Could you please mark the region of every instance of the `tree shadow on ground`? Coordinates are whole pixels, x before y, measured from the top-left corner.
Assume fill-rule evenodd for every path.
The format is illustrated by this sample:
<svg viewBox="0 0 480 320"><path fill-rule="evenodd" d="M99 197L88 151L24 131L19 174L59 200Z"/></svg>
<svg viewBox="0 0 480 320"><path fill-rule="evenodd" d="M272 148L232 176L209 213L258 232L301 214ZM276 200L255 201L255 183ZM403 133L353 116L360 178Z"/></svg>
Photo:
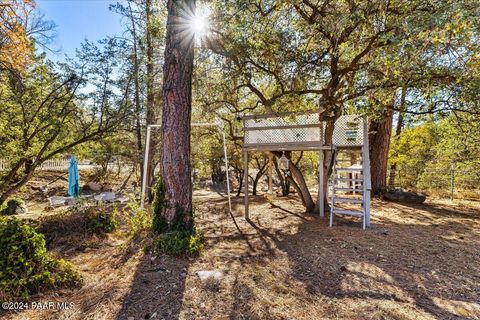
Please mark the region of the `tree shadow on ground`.
<svg viewBox="0 0 480 320"><path fill-rule="evenodd" d="M131 286L127 294L122 300L122 306L116 317L119 320L126 320L132 317L135 319L178 319L181 312L183 296L185 289L185 279L187 275L190 261L186 258L178 258L166 256L155 257L146 253L141 259L135 272Z"/></svg>
<svg viewBox="0 0 480 320"><path fill-rule="evenodd" d="M427 316L444 319L480 317L480 294L478 290L480 257L478 238L478 215L468 211L459 211L452 208L441 208L428 204L411 206L400 204L392 205L396 213L385 216L373 214L372 227L365 231L361 230L361 222L354 218L336 217L334 228L327 227L327 220L302 213L289 207L283 207L284 202L269 207L272 212L257 214L252 210L250 221L235 221L237 231L214 233L221 224L206 224L205 232L210 235L211 246L223 247L225 251L233 251L226 243L248 242L248 248L224 259L225 265L240 260L242 265L254 263L271 269L274 258L287 254L290 272L288 276L303 284L306 292L301 301L306 303L317 304L321 296L340 304L345 300L356 300L365 318L412 319ZM248 315L250 311L241 304L234 302L229 318L242 318L242 313ZM233 285L233 292L241 292L246 284L236 279ZM250 201L268 207L263 197L255 197ZM412 215L416 221L403 219L402 215ZM242 202L237 198L233 203L237 208ZM378 201L376 205L379 212L384 204ZM466 219L474 224L465 223L458 219ZM398 305L396 310L391 309L391 303ZM262 285L256 284L250 290Z"/></svg>
<svg viewBox="0 0 480 320"><path fill-rule="evenodd" d="M474 288L480 281L479 273L471 272L467 275L463 270L477 267L480 262L478 245L478 241L473 241L473 234L469 234L470 242L455 237L445 238L452 232L447 220L442 222L442 218L455 217L479 219L470 212L459 212L453 209L439 208L425 204L400 208L412 214L419 210L429 212L430 218L423 216L417 217L423 222L437 222L437 226L421 225L408 223L404 224L379 218L370 230L362 231L359 227L359 221L347 218L336 218L336 226L332 228L325 227L325 221L314 219L300 224L297 232L293 234L272 234L250 222L253 227L263 236L272 239L279 249L287 253L292 264L293 276L304 283L308 292L315 293L338 299L351 298L373 300L387 300L405 303L413 302L416 307L436 317L446 319L462 317L458 314L441 307L434 301L435 297L455 301L465 302L464 309L480 300L480 292ZM462 226L462 232L473 232L468 227ZM477 310L466 310L472 312Z"/></svg>

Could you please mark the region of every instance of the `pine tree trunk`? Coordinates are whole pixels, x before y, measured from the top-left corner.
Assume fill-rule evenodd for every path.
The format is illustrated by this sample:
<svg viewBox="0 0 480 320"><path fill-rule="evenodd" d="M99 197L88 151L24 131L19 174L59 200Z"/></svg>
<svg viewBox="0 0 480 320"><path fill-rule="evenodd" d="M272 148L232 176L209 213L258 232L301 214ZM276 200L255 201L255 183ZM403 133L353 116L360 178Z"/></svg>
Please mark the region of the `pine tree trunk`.
<svg viewBox="0 0 480 320"><path fill-rule="evenodd" d="M162 134L160 171L164 190L162 208L156 215L157 222L156 227L157 232L169 231L175 228L181 228L187 230L191 230L193 226L192 217L192 191L190 153L191 110L192 80L194 50L193 36L186 35L181 23L185 12L195 12L195 1L179 1L169 0L167 5L168 11L163 75L163 88Z"/></svg>
<svg viewBox="0 0 480 320"><path fill-rule="evenodd" d="M397 139L400 135L402 131L404 122L404 115L406 104L406 97L407 89L405 85L402 89L402 91L400 103L398 116L396 128L395 136ZM397 165L396 163L393 163L390 168L390 173L389 186L394 187L395 185L395 180Z"/></svg>
<svg viewBox="0 0 480 320"><path fill-rule="evenodd" d="M379 194L386 188L387 165L389 148L392 128L393 112L393 106L388 106L383 119L376 121L372 121L369 126L370 159L371 173L372 192L375 196Z"/></svg>
<svg viewBox="0 0 480 320"><path fill-rule="evenodd" d="M146 124L155 124L156 120L155 114L154 87L154 72L152 32L152 0L146 0L145 4L146 26L145 30L146 44L146 69L147 73L146 84ZM147 197L150 203L153 199L152 188L154 181L154 164L156 144L155 134L152 134L150 141L149 159L147 159L147 191L148 189Z"/></svg>

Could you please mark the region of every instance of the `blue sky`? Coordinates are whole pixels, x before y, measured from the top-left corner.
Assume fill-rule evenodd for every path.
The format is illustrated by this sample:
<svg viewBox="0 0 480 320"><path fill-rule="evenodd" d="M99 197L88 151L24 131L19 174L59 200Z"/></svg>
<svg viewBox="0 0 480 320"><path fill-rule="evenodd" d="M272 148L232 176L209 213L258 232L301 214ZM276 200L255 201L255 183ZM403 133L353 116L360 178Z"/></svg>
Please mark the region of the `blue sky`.
<svg viewBox="0 0 480 320"><path fill-rule="evenodd" d="M115 0L36 0L37 6L44 14L47 20L51 20L55 22L57 26L56 30L58 35L53 47L60 50L59 54L48 53L49 57L54 60L63 60L65 54L73 56L75 51L86 38L92 41L96 41L101 39L108 35L121 35L122 31L120 16L108 10L109 4L115 3Z"/></svg>

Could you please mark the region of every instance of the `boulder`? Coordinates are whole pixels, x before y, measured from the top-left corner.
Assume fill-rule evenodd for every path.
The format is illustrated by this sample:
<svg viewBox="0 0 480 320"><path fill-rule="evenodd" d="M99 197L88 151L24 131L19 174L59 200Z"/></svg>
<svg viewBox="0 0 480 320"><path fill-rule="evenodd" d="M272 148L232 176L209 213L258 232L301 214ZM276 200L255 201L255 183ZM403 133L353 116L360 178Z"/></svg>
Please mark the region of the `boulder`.
<svg viewBox="0 0 480 320"><path fill-rule="evenodd" d="M403 202L416 204L420 204L426 201L426 196L422 194L408 191L398 190L393 190L391 191L386 191L383 193L383 197L388 200L391 201Z"/></svg>
<svg viewBox="0 0 480 320"><path fill-rule="evenodd" d="M102 185L99 184L94 182L89 182L85 185L90 189L88 190L97 191L95 192L100 191L102 190Z"/></svg>

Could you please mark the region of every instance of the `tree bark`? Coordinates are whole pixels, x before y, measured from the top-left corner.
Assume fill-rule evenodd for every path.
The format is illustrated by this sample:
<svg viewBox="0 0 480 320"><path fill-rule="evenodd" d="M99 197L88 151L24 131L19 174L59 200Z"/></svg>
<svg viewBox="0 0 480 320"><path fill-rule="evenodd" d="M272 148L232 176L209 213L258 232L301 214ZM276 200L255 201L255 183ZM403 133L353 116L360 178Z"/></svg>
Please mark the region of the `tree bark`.
<svg viewBox="0 0 480 320"><path fill-rule="evenodd" d="M258 158L255 158L258 170L258 171L253 179L253 186L252 195L257 195L257 191L258 183L264 174L266 170L267 163L265 157L263 158L264 162L263 167Z"/></svg>
<svg viewBox="0 0 480 320"><path fill-rule="evenodd" d="M400 135L402 131L404 122L404 117L406 100L406 96L407 90L406 86L402 86L402 91L400 103L398 116L396 128L395 136L397 139ZM396 169L397 165L396 163L392 163L390 170L389 186L394 187L395 185L395 181Z"/></svg>
<svg viewBox="0 0 480 320"><path fill-rule="evenodd" d="M155 124L156 120L156 116L154 92L154 53L152 37L152 27L151 23L152 13L152 0L146 0L145 5L146 27L145 26L146 48L146 69L147 73L146 82L146 125ZM155 139L156 135L152 133L151 137L149 155L149 159L147 159L147 190L149 190L147 196L150 203L153 199L153 193L151 192L154 181L154 165L156 145L157 139Z"/></svg>
<svg viewBox="0 0 480 320"><path fill-rule="evenodd" d="M186 35L181 23L185 12L195 12L195 1L188 0L180 1L169 0L167 6L168 11L163 76L163 85L162 98L163 102L162 123L162 142L160 148L161 157L160 170L164 192L162 196L162 206L160 212L156 212L156 232L163 232L180 228L186 230L192 230L193 226L192 215L192 191L190 153L191 111L192 81L194 50L193 36Z"/></svg>
<svg viewBox="0 0 480 320"><path fill-rule="evenodd" d="M309 190L302 173L301 172L295 164L291 161L289 163L289 169L292 175L292 177L298 188L297 192L299 191L304 203L305 207L305 212L308 213L313 213L313 212L315 205Z"/></svg>
<svg viewBox="0 0 480 320"><path fill-rule="evenodd" d="M239 175L237 176L239 183L238 189L236 195L238 197L239 197L242 191L243 185L244 172L243 170L239 170Z"/></svg>
<svg viewBox="0 0 480 320"><path fill-rule="evenodd" d="M283 174L278 167L277 161L273 160L275 170L279 179L282 190L282 196L288 196L290 187L290 182L287 180L289 179L285 179Z"/></svg>
<svg viewBox="0 0 480 320"><path fill-rule="evenodd" d="M391 136L393 116L393 106L394 100L392 99L391 105L387 107L383 119L376 121L371 121L369 127L369 138L371 174L372 191L373 195L379 195L386 187L387 165L389 148Z"/></svg>
<svg viewBox="0 0 480 320"><path fill-rule="evenodd" d="M294 187L296 188L298 187L297 191L302 199L302 203L305 205L305 209L306 213L312 213L314 209L315 205L305 180L301 172L291 159L291 152L285 152L285 156L289 159L289 169L293 182L295 182ZM280 152L273 152L277 157L281 157L282 153Z"/></svg>

